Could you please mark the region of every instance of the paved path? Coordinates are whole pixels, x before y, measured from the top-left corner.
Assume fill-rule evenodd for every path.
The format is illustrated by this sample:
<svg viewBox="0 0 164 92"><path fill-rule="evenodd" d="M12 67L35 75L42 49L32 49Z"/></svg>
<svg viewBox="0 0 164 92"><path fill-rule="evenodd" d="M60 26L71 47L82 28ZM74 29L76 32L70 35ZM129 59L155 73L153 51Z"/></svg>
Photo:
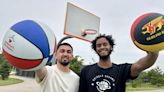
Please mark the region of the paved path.
<svg viewBox="0 0 164 92"><path fill-rule="evenodd" d="M39 86L36 82L34 78L30 78L18 76L10 76L12 77L24 80L24 81L25 82L16 84L5 86L0 86L0 92L39 92ZM164 90L150 90L148 91L134 91L137 92L164 92Z"/></svg>
<svg viewBox="0 0 164 92"><path fill-rule="evenodd" d="M36 82L34 78L30 78L17 76L10 76L12 77L24 80L24 81L25 82L16 84L4 86L0 86L0 92L39 92L39 86Z"/></svg>
<svg viewBox="0 0 164 92"><path fill-rule="evenodd" d="M148 91L132 91L135 92L164 92L164 90L150 90Z"/></svg>

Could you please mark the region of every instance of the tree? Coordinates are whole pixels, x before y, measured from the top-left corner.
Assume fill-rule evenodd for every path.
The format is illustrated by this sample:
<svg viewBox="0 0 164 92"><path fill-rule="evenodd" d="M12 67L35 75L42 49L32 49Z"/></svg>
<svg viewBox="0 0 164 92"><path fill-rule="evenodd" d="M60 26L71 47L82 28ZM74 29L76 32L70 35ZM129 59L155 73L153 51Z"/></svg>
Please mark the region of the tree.
<svg viewBox="0 0 164 92"><path fill-rule="evenodd" d="M79 75L80 73L81 68L82 64L82 61L85 60L80 58L82 57L78 56L75 56L73 60L71 61L70 66L71 71L72 70Z"/></svg>
<svg viewBox="0 0 164 92"><path fill-rule="evenodd" d="M11 65L8 64L6 59L4 58L2 54L0 54L0 73L2 80L8 79L8 77L11 71L11 67L12 69Z"/></svg>
<svg viewBox="0 0 164 92"><path fill-rule="evenodd" d="M155 68L150 70L151 71L144 72L144 71L140 73L140 75L136 78L138 79L132 80L130 81L133 88L135 88L139 86L141 86L142 83L152 83L150 84L155 85L159 87L162 85L164 85L164 74L160 68L158 67Z"/></svg>
<svg viewBox="0 0 164 92"><path fill-rule="evenodd" d="M139 76L138 75L137 79L133 80L131 80L131 84L133 88L135 88L139 86L140 88L141 86L141 85L146 75L146 73L145 72L141 72Z"/></svg>
<svg viewBox="0 0 164 92"><path fill-rule="evenodd" d="M148 75L150 79L151 84L159 86L163 84L164 82L164 78L162 70L158 67L157 67L153 69L148 72Z"/></svg>

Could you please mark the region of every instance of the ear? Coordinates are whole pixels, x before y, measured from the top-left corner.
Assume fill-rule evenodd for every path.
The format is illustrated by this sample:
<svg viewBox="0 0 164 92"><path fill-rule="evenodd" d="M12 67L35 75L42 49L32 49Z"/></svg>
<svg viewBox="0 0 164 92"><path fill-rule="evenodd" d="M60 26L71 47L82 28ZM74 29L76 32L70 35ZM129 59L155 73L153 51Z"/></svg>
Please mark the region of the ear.
<svg viewBox="0 0 164 92"><path fill-rule="evenodd" d="M57 52L56 53L55 51L54 56L57 57Z"/></svg>

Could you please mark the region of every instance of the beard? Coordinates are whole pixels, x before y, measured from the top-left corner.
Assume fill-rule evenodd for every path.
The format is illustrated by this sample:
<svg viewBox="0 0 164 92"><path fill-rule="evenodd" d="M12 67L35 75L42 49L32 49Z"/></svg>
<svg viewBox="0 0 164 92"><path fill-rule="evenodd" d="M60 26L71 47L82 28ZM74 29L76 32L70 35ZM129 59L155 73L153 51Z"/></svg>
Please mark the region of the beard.
<svg viewBox="0 0 164 92"><path fill-rule="evenodd" d="M70 65L68 64L71 62L64 60L58 63L62 64L64 66Z"/></svg>
<svg viewBox="0 0 164 92"><path fill-rule="evenodd" d="M113 50L110 50L107 55L103 55L103 56L99 54L98 53L100 60L108 60L112 51Z"/></svg>

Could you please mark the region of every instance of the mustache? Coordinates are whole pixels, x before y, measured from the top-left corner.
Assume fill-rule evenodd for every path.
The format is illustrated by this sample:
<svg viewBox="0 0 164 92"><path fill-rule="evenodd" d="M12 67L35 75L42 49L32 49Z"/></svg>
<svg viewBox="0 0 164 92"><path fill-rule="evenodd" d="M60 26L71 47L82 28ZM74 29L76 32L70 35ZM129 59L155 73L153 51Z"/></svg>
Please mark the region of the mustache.
<svg viewBox="0 0 164 92"><path fill-rule="evenodd" d="M68 59L70 57L66 56L62 56L61 58L67 58Z"/></svg>
<svg viewBox="0 0 164 92"><path fill-rule="evenodd" d="M65 62L69 62L69 60L63 59L60 61Z"/></svg>
<svg viewBox="0 0 164 92"><path fill-rule="evenodd" d="M62 64L63 66L67 66L70 62L67 60L63 60L59 63Z"/></svg>
<svg viewBox="0 0 164 92"><path fill-rule="evenodd" d="M104 56L102 56L97 52L98 55L101 60L105 60L109 59L110 56L113 50L111 49L112 50L108 51L108 54Z"/></svg>

